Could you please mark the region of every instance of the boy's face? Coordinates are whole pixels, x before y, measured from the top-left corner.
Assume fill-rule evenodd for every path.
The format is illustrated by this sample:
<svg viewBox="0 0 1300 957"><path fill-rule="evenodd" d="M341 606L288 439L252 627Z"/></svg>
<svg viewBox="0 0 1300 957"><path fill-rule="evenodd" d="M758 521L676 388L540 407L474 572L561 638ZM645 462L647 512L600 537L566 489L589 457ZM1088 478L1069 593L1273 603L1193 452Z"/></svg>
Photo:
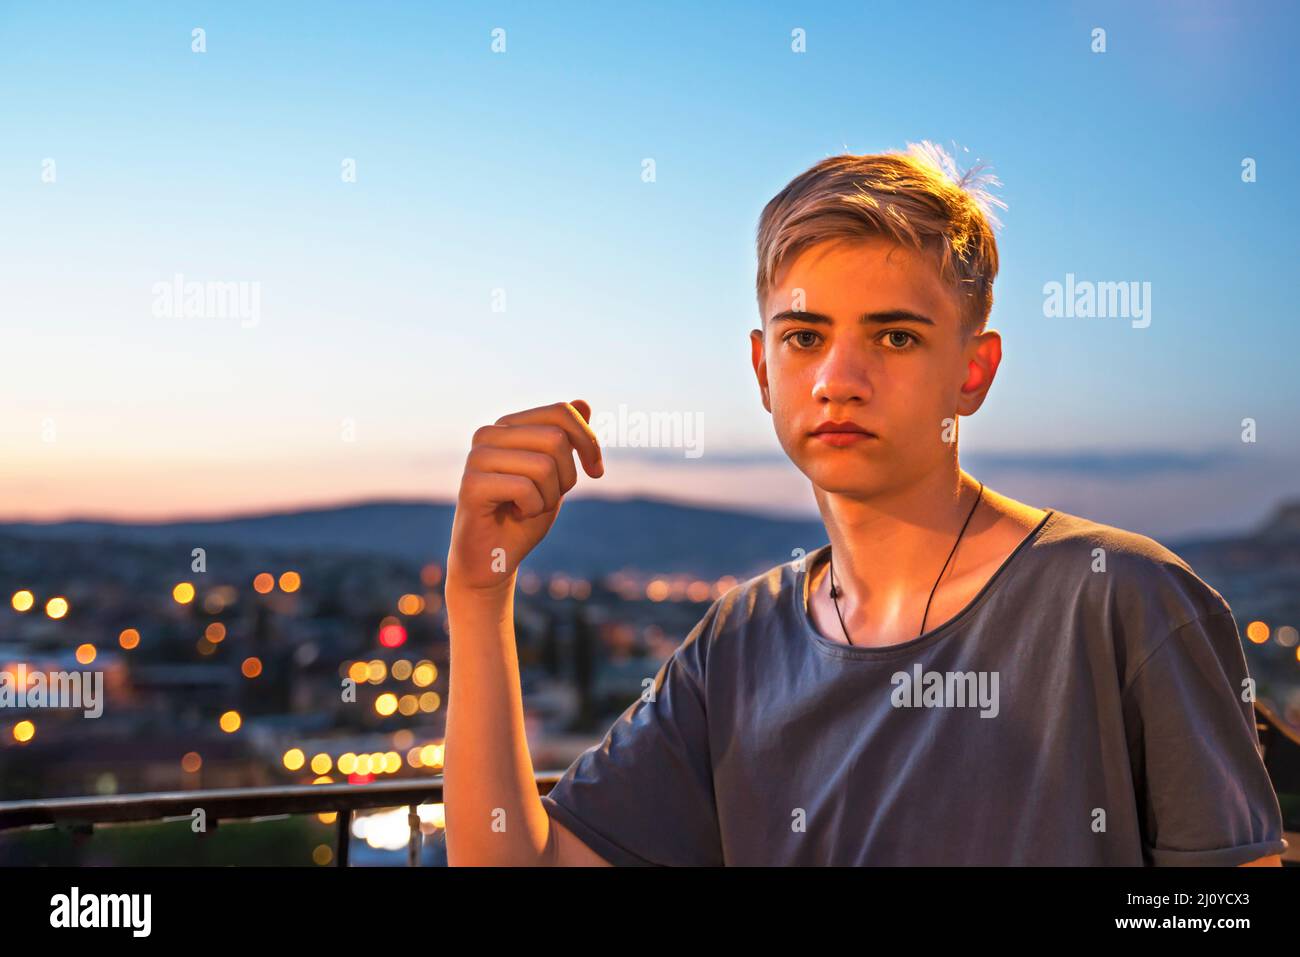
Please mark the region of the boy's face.
<svg viewBox="0 0 1300 957"><path fill-rule="evenodd" d="M865 497L910 486L955 460L955 416L972 414L982 403L1000 362L1000 335L992 329L968 338L962 331L957 293L941 279L937 264L927 255L882 238L818 244L803 251L783 267L763 305L764 329L751 332L753 362L765 408L772 414L778 439L790 459L820 490ZM853 423L871 434L815 434L826 420Z"/></svg>

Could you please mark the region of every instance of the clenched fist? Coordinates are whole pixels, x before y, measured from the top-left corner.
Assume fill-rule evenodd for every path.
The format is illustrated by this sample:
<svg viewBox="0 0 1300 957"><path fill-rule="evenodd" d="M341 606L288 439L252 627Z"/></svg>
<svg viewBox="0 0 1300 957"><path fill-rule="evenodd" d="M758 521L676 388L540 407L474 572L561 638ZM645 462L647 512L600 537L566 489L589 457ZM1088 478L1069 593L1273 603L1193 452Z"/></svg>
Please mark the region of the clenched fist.
<svg viewBox="0 0 1300 957"><path fill-rule="evenodd" d="M587 402L576 399L509 414L475 431L459 490L447 564L446 589L489 593L511 589L518 565L549 531L557 516L564 495L576 484L577 474L572 455L576 451L587 474L596 479L604 474L603 458L596 435L589 425L591 410Z"/></svg>

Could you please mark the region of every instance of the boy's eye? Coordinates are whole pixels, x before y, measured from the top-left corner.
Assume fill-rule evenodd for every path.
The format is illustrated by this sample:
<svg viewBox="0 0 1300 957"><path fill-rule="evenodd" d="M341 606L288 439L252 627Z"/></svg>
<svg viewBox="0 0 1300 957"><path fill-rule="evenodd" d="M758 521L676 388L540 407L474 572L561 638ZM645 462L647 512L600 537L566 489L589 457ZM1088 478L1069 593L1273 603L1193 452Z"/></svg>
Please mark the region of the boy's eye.
<svg viewBox="0 0 1300 957"><path fill-rule="evenodd" d="M810 330L805 329L803 330L796 330L787 335L783 340L787 342L803 336L811 337L811 341L804 339L799 339L795 346L798 348L809 348L814 345L819 337L818 334Z"/></svg>
<svg viewBox="0 0 1300 957"><path fill-rule="evenodd" d="M889 344L895 347L895 351L901 351L910 347L914 342L919 341L915 335L905 330L890 330L882 335L888 337ZM901 337L901 341L894 337Z"/></svg>

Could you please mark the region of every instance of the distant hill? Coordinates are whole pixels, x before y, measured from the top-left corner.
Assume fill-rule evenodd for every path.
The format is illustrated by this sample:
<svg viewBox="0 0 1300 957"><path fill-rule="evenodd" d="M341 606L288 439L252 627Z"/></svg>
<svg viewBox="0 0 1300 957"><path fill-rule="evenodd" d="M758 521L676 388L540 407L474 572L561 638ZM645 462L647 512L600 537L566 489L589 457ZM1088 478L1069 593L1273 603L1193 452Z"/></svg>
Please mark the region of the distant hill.
<svg viewBox="0 0 1300 957"><path fill-rule="evenodd" d="M524 567L542 573L561 572L590 577L625 568L655 574L686 573L709 578L729 574L744 578L791 559L794 548L810 551L828 540L820 521L777 518L754 513L688 505L640 497L623 499L567 498L553 530L526 562ZM445 562L454 510L452 502L375 502L279 513L255 514L216 520L145 523L74 521L51 523L0 523L0 533L45 540L111 540L154 544L177 542L186 546L223 544L253 549L316 549L378 554L420 562ZM1195 566L1234 559L1241 564L1294 564L1300 545L1300 503L1283 503L1262 526L1235 536L1167 544Z"/></svg>
<svg viewBox="0 0 1300 957"><path fill-rule="evenodd" d="M795 547L809 551L828 541L820 521L776 518L762 515L639 498L618 499L566 498L554 529L525 562L525 567L541 573L562 572L591 577L624 568L651 573L686 573L708 578L729 574L744 578L791 559ZM211 543L250 548L303 548L380 554L422 562L446 562L454 507L453 503L377 502L288 512L248 515L219 520L135 523L84 520L52 523L0 523L0 534L48 540L96 540L158 544L175 542L190 547Z"/></svg>
<svg viewBox="0 0 1300 957"><path fill-rule="evenodd" d="M1279 571L1300 568L1300 500L1279 503L1271 515L1254 528L1236 535L1190 541L1171 547L1199 573L1206 575L1228 574L1244 569Z"/></svg>

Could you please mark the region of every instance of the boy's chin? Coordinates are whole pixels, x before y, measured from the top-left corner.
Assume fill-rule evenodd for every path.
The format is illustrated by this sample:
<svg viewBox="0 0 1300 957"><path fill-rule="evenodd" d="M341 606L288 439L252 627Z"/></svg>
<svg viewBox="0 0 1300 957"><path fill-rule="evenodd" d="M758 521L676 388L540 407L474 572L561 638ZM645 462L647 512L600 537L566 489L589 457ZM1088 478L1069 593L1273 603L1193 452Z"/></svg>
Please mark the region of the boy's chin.
<svg viewBox="0 0 1300 957"><path fill-rule="evenodd" d="M861 460L828 463L821 461L800 463L800 469L816 488L827 493L846 495L853 497L869 496L879 491L889 483L882 480L877 463L868 463Z"/></svg>

